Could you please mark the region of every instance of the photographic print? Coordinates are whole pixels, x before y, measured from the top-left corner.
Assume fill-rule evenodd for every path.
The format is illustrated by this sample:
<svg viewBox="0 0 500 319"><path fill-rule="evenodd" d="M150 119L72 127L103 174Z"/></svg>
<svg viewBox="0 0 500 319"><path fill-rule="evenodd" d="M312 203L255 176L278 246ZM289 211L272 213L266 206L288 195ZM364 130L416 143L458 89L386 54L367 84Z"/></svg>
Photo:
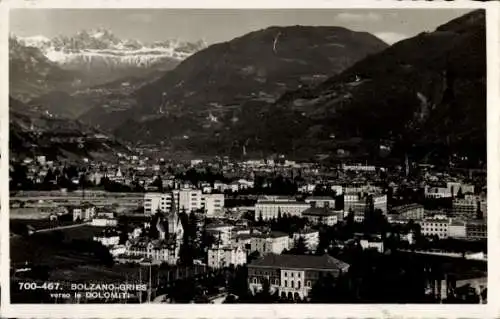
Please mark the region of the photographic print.
<svg viewBox="0 0 500 319"><path fill-rule="evenodd" d="M10 304L345 304L487 304L488 274L487 144L486 9L459 8L401 8L330 9L12 8L9 12L9 185Z"/></svg>

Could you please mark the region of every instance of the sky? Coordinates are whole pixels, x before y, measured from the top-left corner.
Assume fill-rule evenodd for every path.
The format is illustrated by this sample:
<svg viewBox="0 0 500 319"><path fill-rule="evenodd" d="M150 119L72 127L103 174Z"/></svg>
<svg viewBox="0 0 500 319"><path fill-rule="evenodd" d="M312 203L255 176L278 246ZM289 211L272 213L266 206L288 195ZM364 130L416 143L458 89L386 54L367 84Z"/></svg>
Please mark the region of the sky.
<svg viewBox="0 0 500 319"><path fill-rule="evenodd" d="M469 9L306 9L195 9L24 9L13 9L10 13L10 32L21 37L42 35L51 38L58 35L73 35L79 31L100 28L107 28L120 38L149 42L176 39L187 41L205 40L208 44L227 41L244 34L271 26L309 25L310 26L340 26L356 31L368 31L390 44L426 31L433 31L436 27L472 10Z"/></svg>

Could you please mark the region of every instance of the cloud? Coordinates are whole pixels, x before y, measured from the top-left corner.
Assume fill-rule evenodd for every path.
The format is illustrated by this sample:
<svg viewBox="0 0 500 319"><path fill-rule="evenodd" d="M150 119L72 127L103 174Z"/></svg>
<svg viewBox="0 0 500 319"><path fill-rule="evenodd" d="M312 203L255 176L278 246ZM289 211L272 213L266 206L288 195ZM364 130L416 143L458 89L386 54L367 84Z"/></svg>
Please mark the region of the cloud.
<svg viewBox="0 0 500 319"><path fill-rule="evenodd" d="M134 14L130 14L127 16L127 20L128 20L131 22L146 23L150 23L152 20L152 18L150 14L142 13L132 13Z"/></svg>
<svg viewBox="0 0 500 319"><path fill-rule="evenodd" d="M336 15L336 19L343 22L374 22L379 21L383 18L380 15L372 12L370 13L350 13L344 12L346 13L341 13Z"/></svg>
<svg viewBox="0 0 500 319"><path fill-rule="evenodd" d="M381 32L373 34L380 39L391 45L402 40L409 38L409 36L405 34L393 32Z"/></svg>

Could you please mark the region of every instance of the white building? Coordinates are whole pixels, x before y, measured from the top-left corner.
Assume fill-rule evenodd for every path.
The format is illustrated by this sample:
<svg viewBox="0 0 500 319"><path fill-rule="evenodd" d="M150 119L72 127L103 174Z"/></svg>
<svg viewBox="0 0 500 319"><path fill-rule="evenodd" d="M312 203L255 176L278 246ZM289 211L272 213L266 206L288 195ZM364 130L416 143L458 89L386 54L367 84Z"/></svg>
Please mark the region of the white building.
<svg viewBox="0 0 500 319"><path fill-rule="evenodd" d="M97 227L114 227L118 225L118 220L114 218L98 217L93 219L92 220L91 225Z"/></svg>
<svg viewBox="0 0 500 319"><path fill-rule="evenodd" d="M212 268L220 268L229 267L230 265L237 266L246 264L247 258L246 252L241 246L237 245L236 246L211 249L208 250L208 266Z"/></svg>
<svg viewBox="0 0 500 319"><path fill-rule="evenodd" d="M285 213L290 216L301 216L301 213L307 209L310 208L310 204L304 202L290 201L258 201L255 206L255 220L257 220L262 216L263 220L267 220L275 218L277 219L280 213L282 217Z"/></svg>
<svg viewBox="0 0 500 319"><path fill-rule="evenodd" d="M112 247L118 245L119 243L119 239L120 239L118 235L113 235L109 236L103 235L99 235L101 236L95 236L94 235L93 240L99 242L104 246L108 247Z"/></svg>
<svg viewBox="0 0 500 319"><path fill-rule="evenodd" d="M90 204L83 204L81 205L72 207L71 210L72 208L73 221L78 221L76 220L83 221L88 221L92 219L96 214L96 207Z"/></svg>
<svg viewBox="0 0 500 319"><path fill-rule="evenodd" d="M144 195L144 214L148 216L149 215L153 215L158 209L163 212L171 211L172 199L172 193L155 193L149 192Z"/></svg>
<svg viewBox="0 0 500 319"><path fill-rule="evenodd" d="M277 254L281 254L285 249L288 250L291 248L290 244L290 240L288 234L279 232L272 232L268 234L263 234L255 235L251 240L251 252L258 251L260 254L262 256L269 253Z"/></svg>
<svg viewBox="0 0 500 319"><path fill-rule="evenodd" d="M164 262L174 266L177 262L179 257L178 254L178 250L174 242L149 241L151 242L139 242L135 243L127 242L127 247L126 254L130 256L134 256L138 257L149 258L156 262Z"/></svg>
<svg viewBox="0 0 500 319"><path fill-rule="evenodd" d="M365 165L359 164L349 165L344 164L343 163L342 168L344 171L349 171L368 172L374 172L376 171L376 167L372 165Z"/></svg>
<svg viewBox="0 0 500 319"><path fill-rule="evenodd" d="M202 191L195 189L183 189L181 190L173 190L173 194L175 197L175 202L177 205L177 211L185 211L189 213L194 210L198 210L202 208Z"/></svg>
<svg viewBox="0 0 500 319"><path fill-rule="evenodd" d="M444 216L436 216L424 219L420 221L422 235L427 236L432 236L437 235L440 239L447 238L449 233L449 227L451 223L451 219Z"/></svg>
<svg viewBox="0 0 500 319"><path fill-rule="evenodd" d="M465 222L461 220L452 220L449 226L448 231L448 237L455 238L465 238L467 237L466 228L466 222Z"/></svg>
<svg viewBox="0 0 500 319"><path fill-rule="evenodd" d="M204 210L207 217L211 217L219 215L223 213L224 211L224 194L203 194L202 197L202 206Z"/></svg>
<svg viewBox="0 0 500 319"><path fill-rule="evenodd" d="M185 211L189 213L194 210L202 209L202 190L186 189L181 189L166 193L156 193L150 192L145 194L144 199L144 211L145 215L153 215L158 209L163 212L167 212L172 210L174 201L176 206L177 211Z"/></svg>

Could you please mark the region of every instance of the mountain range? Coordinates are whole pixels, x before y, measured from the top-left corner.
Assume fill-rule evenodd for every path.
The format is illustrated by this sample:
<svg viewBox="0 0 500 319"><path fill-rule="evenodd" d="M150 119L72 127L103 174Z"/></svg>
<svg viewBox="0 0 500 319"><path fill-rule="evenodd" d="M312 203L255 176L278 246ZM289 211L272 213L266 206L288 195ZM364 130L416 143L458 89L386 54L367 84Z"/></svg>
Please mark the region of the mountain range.
<svg viewBox="0 0 500 319"><path fill-rule="evenodd" d="M42 66L57 74L62 73L64 74L55 81L52 77L44 78L42 83L33 79L30 84L30 77L24 78L25 82L12 86L24 88L16 93L19 99L26 101L49 92L58 91L69 93L128 77L150 77L153 73L164 72L173 68L181 61L195 52L207 46L203 41L191 43L174 40L160 41L146 44L136 40L121 39L114 35L110 30L102 29L80 31L72 36L58 36L51 39L44 36L18 37L11 35L10 40L10 60L12 65L14 61L25 66L27 74L42 74L48 72L43 69L37 70ZM11 72L12 77L19 76L18 67ZM33 92L32 88L37 88Z"/></svg>
<svg viewBox="0 0 500 319"><path fill-rule="evenodd" d="M444 24L432 32L425 32L389 46L369 33L355 32L340 27L273 27L253 32L227 42L212 45L189 56L169 71L160 71L150 76L120 79L103 86L99 84L67 95L48 96L37 101L37 106L42 109L48 105L57 105L57 113L83 105L72 117L102 129L134 144L155 144L171 150L210 155L257 155L279 153L296 158L308 158L321 154L334 158L359 158L375 160L385 157L401 158L406 154L417 160L446 161L452 156L467 158L475 165L486 161L486 46L484 10L477 10ZM68 70L47 59L49 70L53 67L65 77ZM94 99L90 108L87 103L89 95ZM41 72L42 79L52 72ZM25 75L34 70L24 70Z"/></svg>
<svg viewBox="0 0 500 319"><path fill-rule="evenodd" d="M272 27L250 33L230 41L213 45L193 55L185 60L177 67L152 83L142 86L136 93L137 107L131 110L133 114L129 119L115 130L115 134L126 139L150 143L179 144L175 141L202 140L206 136L215 137L220 136L222 131L228 130L246 120L245 113L247 109L254 113L261 112L277 101L280 96L288 91L320 83L332 75L337 74L368 55L377 53L389 46L371 34L363 32L355 32L341 27L316 27L292 26L290 27ZM134 128L134 138L129 128Z"/></svg>

